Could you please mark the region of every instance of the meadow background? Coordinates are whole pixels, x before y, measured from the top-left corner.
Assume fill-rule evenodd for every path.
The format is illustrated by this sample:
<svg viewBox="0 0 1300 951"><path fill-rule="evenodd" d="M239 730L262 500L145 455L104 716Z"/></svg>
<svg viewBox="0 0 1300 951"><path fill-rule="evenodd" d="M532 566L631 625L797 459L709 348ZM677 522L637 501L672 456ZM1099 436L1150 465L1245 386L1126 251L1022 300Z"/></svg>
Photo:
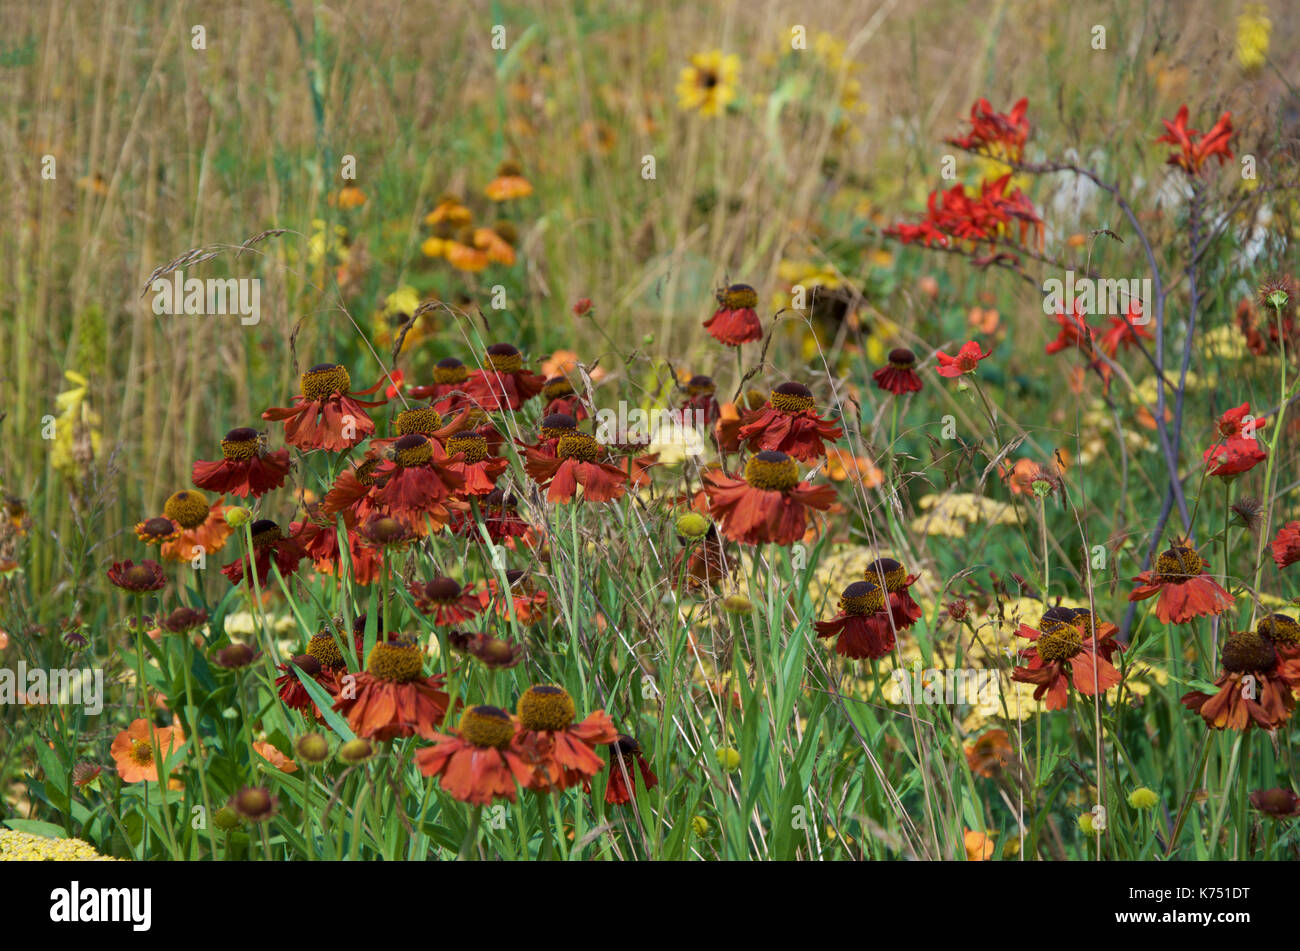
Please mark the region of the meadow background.
<svg viewBox="0 0 1300 951"><path fill-rule="evenodd" d="M711 373L730 399L742 372L702 328L717 287L739 280L758 288L765 325L797 282L820 286L840 303L780 326L763 354L745 352L752 387L802 377L827 398L831 379L859 413L848 448L857 468L839 476L846 512L805 568L759 562L745 587L757 613L737 617L710 600L688 610L660 596L677 507L657 501L617 535L588 515L544 578L575 572L583 588L527 662L534 679L603 684L584 699L619 697L664 779L652 812L621 840L584 840L588 854L654 857L967 857L994 857L1145 857L1175 848L1152 834L1194 801L1179 857L1255 855L1264 835L1235 791L1196 792L1243 769L1231 738L1217 738L1207 767L1196 768L1204 727L1176 703L1187 682L1213 678L1212 661L1180 644L1160 644L1144 705L1119 702L1102 764L1061 717L1012 723L1024 766L994 779L973 774L963 748L997 718L928 710L923 721L827 689L859 682L806 634L810 620L829 616L854 563L886 549L923 576L923 657L952 656L954 626L940 619L943 602L967 593L991 613L995 577L1043 578L1039 527L1051 547L1049 590L1119 622L1164 495L1164 469L1132 392L1072 388L1070 355L1043 356L1057 330L1034 283L890 241L879 230L921 213L973 100L986 96L998 110L1029 97L1032 161L1068 156L1122 185L1172 282L1166 349L1174 366L1185 344L1185 205L1153 140L1185 101L1199 129L1231 110L1238 152L1257 156L1260 181L1242 185L1231 162L1214 186L1228 223L1198 261L1201 293L1182 457L1192 473L1222 411L1239 404L1277 406L1277 365L1244 351L1232 317L1267 273L1294 273L1295 191L1248 192L1294 180L1300 139L1296 21L1275 2L1264 61L1242 62L1237 2L611 3L53 3L7 3L0 15L0 412L0 479L12 515L0 612L6 662L66 661L55 635L71 617L92 633L92 650L114 673L126 600L103 577L108 563L140 555L131 527L188 482L193 460L213 457L222 434L286 403L308 365L338 360L365 386L393 365L394 333L419 299L443 301L395 361L408 381L424 382L435 360L509 339L538 363L565 349L605 371L610 392L652 403L677 372ZM69 742L47 708L0 710L0 812L83 836L107 854L147 856L137 825L108 822L111 808L68 787L72 761L99 760L126 714L112 708ZM1023 444L1009 457L1069 458L1078 494L1039 513L964 450L981 437L979 406L932 374L897 424L869 377L893 346L950 351L974 334L997 348L981 371ZM448 190L483 206L482 189L503 159L518 160L535 192L512 209L520 263L466 275L424 255L425 215ZM1046 255L1110 276L1146 276L1147 260L1115 203L1066 175L1024 178L1046 222ZM261 278L261 320L154 315L145 288L151 272L190 250L224 246L186 276ZM717 48L740 57L735 101L722 117L679 108L676 83L691 54ZM590 647L599 613L671 696L642 706L641 675ZM929 533L921 517L949 490L992 500L955 533ZM1290 745L1256 738L1255 786L1289 784ZM1294 440L1278 446L1275 527L1296 514ZM1114 833L1094 838L1075 826L1105 772ZM223 617L224 578L178 581ZM342 208L340 161L354 155L364 204ZM454 853L463 829L433 814L428 839ZM1141 785L1162 797L1154 815L1123 807L1121 797ZM1287 600L1295 585L1265 564L1263 588ZM1011 818L1026 799L1039 818L1024 836ZM1202 518L1223 520L1225 499L1207 489ZM356 849L407 854L379 832ZM684 648L687 633L718 651L705 663ZM1085 550L1108 549L1088 591ZM808 830L785 821L797 804L819 817ZM209 855L207 839L151 854ZM288 741L293 729L268 712L261 728ZM957 180L976 182L980 164L960 156ZM956 417L960 446L939 437L946 414ZM289 858L314 847L283 838L274 847ZM1244 579L1256 544L1238 532ZM507 288L508 308L490 308L492 285ZM741 766L730 772L716 748L737 749ZM491 48L492 25L506 26L507 49ZM286 229L237 255L240 244L271 229ZM791 50L792 27L806 28L807 50ZM1133 390L1155 384L1134 360ZM593 300L595 317L573 316L578 298ZM194 24L205 27L206 50L190 48ZM1106 49L1091 48L1096 24L1106 26ZM750 663L732 664L738 638ZM1039 279L1060 271L1029 261Z"/></svg>

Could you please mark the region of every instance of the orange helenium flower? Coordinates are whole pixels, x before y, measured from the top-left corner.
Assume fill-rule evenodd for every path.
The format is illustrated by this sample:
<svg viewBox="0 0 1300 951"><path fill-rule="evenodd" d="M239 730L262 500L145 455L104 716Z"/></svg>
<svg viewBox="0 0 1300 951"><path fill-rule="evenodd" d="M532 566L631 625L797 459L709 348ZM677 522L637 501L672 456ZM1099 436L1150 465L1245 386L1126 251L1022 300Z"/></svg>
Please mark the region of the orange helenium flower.
<svg viewBox="0 0 1300 951"><path fill-rule="evenodd" d="M355 398L376 392L386 382L383 377L369 389L355 393L350 392L351 378L346 368L339 364L324 363L316 365L300 376L301 394L295 396L291 408L273 407L262 413L263 420L284 422L286 442L304 451L319 449L340 451L352 448L374 433L376 427L364 408L382 405L384 401L365 401Z"/></svg>
<svg viewBox="0 0 1300 951"><path fill-rule="evenodd" d="M1199 714L1210 728L1246 731L1253 725L1269 731L1277 729L1289 719L1295 704L1293 689L1297 684L1290 680L1271 639L1256 632L1247 631L1228 634L1221 653L1222 673L1214 683L1218 690L1213 696L1200 691L1189 692L1180 699L1183 705Z"/></svg>
<svg viewBox="0 0 1300 951"><path fill-rule="evenodd" d="M516 802L517 786L527 786L534 772L512 747L517 727L507 712L496 707L481 705L467 708L461 716L458 729L432 736L436 746L419 750L414 758L422 775L437 778L443 790L457 800L477 805L488 805L497 797Z"/></svg>
<svg viewBox="0 0 1300 951"><path fill-rule="evenodd" d="M1141 583L1129 596L1130 601L1144 600L1159 594L1156 610L1157 616L1163 624L1182 624L1197 617L1218 615L1234 603L1236 599L1205 572L1209 565L1193 547L1176 545L1157 556L1154 570L1141 573L1134 580Z"/></svg>
<svg viewBox="0 0 1300 951"><path fill-rule="evenodd" d="M596 746L614 743L619 737L612 720L604 711L595 711L580 723L575 723L575 704L569 693L557 685L534 685L521 696L517 707L519 729L511 746L534 770L527 786L535 790L566 789L599 772L604 763L594 750Z"/></svg>
<svg viewBox="0 0 1300 951"><path fill-rule="evenodd" d="M350 726L360 738L383 740L418 735L426 739L436 739L436 731L448 710L449 696L442 690L445 675L423 676L423 654L418 645L404 641L381 641L372 648L364 671L355 675L355 681L349 684L344 677L333 708L347 717Z"/></svg>
<svg viewBox="0 0 1300 951"><path fill-rule="evenodd" d="M719 521L725 536L744 544L755 545L771 542L781 545L788 545L802 538L807 528L807 509L827 510L836 499L835 490L829 486L814 486L799 480L797 463L783 452L763 451L750 458L746 466L744 479L739 479L714 472L706 472L702 475L711 515Z"/></svg>

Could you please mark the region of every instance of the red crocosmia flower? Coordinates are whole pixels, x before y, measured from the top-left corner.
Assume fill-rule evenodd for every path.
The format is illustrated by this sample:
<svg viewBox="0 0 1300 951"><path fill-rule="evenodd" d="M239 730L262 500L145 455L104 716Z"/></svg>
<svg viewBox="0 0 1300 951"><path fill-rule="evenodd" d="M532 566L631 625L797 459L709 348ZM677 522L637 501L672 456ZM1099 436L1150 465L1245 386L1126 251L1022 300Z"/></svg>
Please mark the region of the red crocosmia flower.
<svg viewBox="0 0 1300 951"><path fill-rule="evenodd" d="M512 742L512 748L533 770L527 787L539 791L567 789L594 775L603 768L604 763L595 751L595 746L612 744L619 737L612 720L603 710L595 711L580 723L575 723L575 703L567 691L557 685L535 685L522 694L518 703L518 730Z"/></svg>
<svg viewBox="0 0 1300 951"><path fill-rule="evenodd" d="M807 512L809 508L825 511L835 502L835 490L829 486L815 486L800 481L797 463L783 452L763 451L748 459L743 480L707 471L702 475L711 515L719 521L723 532L727 537L744 544L755 545L771 542L780 545L788 545L804 537L807 525Z"/></svg>
<svg viewBox="0 0 1300 951"><path fill-rule="evenodd" d="M541 393L547 378L523 369L523 357L517 348L507 343L498 343L488 347L486 353L486 367L470 371L465 388L471 400L488 411L517 410L525 402Z"/></svg>
<svg viewBox="0 0 1300 951"><path fill-rule="evenodd" d="M1019 241L1023 244L1031 237L1041 251L1045 237L1043 223L1029 198L1011 184L1012 172L1000 178L981 182L978 195L968 192L965 185L959 184L946 191L937 189L929 195L926 219L916 224L901 223L884 230L884 234L898 238L904 244L921 243L927 246L950 247L953 240L974 244L986 242L991 246L1005 240L1012 224L1016 224ZM989 257L974 258L975 265L986 266L1003 257L1015 260L1014 254L995 254L991 251Z"/></svg>
<svg viewBox="0 0 1300 951"><path fill-rule="evenodd" d="M572 416L579 421L586 419L589 415L581 399L577 394L570 380L566 376L560 375L547 378L541 394L546 403L543 415L560 413Z"/></svg>
<svg viewBox="0 0 1300 951"><path fill-rule="evenodd" d="M963 149L1014 162L1019 162L1031 128L1026 115L1028 104L1027 98L1019 99L1007 113L996 112L986 98L979 98L972 107L970 113L971 130L967 135L946 139L948 143Z"/></svg>
<svg viewBox="0 0 1300 951"><path fill-rule="evenodd" d="M1154 340L1153 336L1147 331L1145 326L1150 320L1142 314L1140 302L1130 302L1126 314L1122 316L1110 315L1107 319L1107 328L1101 333L1099 341L1100 349L1113 359L1122 347L1139 348L1142 340Z"/></svg>
<svg viewBox="0 0 1300 951"><path fill-rule="evenodd" d="M286 442L304 451L319 449L340 451L352 448L375 432L375 427L364 408L381 405L384 401L370 402L355 398L375 392L383 381L359 393L350 393L351 379L347 369L340 365L326 363L316 365L301 375L300 386L302 393L294 397L294 406L287 408L272 407L262 414L263 420L284 422Z"/></svg>
<svg viewBox="0 0 1300 951"><path fill-rule="evenodd" d="M272 520L262 519L252 523L251 530L257 581L262 588L266 588L273 561L286 579L296 572L301 561L307 557L307 553L296 536L285 536L278 524ZM245 553L237 560L223 567L221 571L233 585L244 583L249 559Z"/></svg>
<svg viewBox="0 0 1300 951"><path fill-rule="evenodd" d="M191 477L199 488L217 492L226 492L239 497L250 495L256 498L282 486L290 468L289 449L279 449L271 453L266 446L266 436L254 429L241 427L231 430L221 442L221 460L210 462L201 459L195 463Z"/></svg>
<svg viewBox="0 0 1300 951"><path fill-rule="evenodd" d="M885 606L885 591L870 581L859 581L851 584L843 590L839 603L839 613L829 620L815 622L814 626L819 638L836 637L835 649L838 654L849 659L878 659L889 655L895 644L895 633Z"/></svg>
<svg viewBox="0 0 1300 951"><path fill-rule="evenodd" d="M429 677L423 675L423 653L417 644L400 640L376 642L368 657L365 670L355 676L355 683L344 685L335 701L334 709L346 716L351 729L361 738L384 740L415 735L428 739L437 739L437 730L448 710L449 697L442 689L444 677L440 674Z"/></svg>
<svg viewBox="0 0 1300 951"><path fill-rule="evenodd" d="M915 371L917 360L915 353L907 348L896 348L890 351L887 365L873 372L873 379L877 387L898 396L911 392L920 392L923 387L922 379Z"/></svg>
<svg viewBox="0 0 1300 951"><path fill-rule="evenodd" d="M496 578L488 578L486 589L479 589L478 598L481 606L485 609L492 605L496 616L508 621L512 612L521 625L531 625L540 618L549 601L548 593L538 587L529 573L521 569L512 569L505 572L510 594L509 598L501 596L501 590Z"/></svg>
<svg viewBox="0 0 1300 951"><path fill-rule="evenodd" d="M920 575L909 575L905 568L896 560L889 558L880 558L868 565L864 573L864 579L884 589L888 594L888 605L894 628L901 630L909 628L919 620L923 610L910 594L910 588Z"/></svg>
<svg viewBox="0 0 1300 951"><path fill-rule="evenodd" d="M525 448L525 471L534 482L547 489L547 500L553 503L567 503L573 501L579 485L583 488L582 501L605 502L619 498L626 492L628 473L607 462L610 454L591 436L576 430L556 440L554 458L534 448Z"/></svg>
<svg viewBox="0 0 1300 951"><path fill-rule="evenodd" d="M466 708L462 714L457 729L430 737L436 742L434 746L418 750L415 755L415 762L423 775L437 778L442 789L457 800L476 805L490 805L496 797L516 802L517 786L527 786L534 772L511 746L516 734L516 724L507 712L492 706L480 705Z"/></svg>
<svg viewBox="0 0 1300 951"><path fill-rule="evenodd" d="M1154 570L1141 573L1134 580L1141 584L1129 596L1130 601L1144 600L1159 594L1156 610L1157 616L1163 624L1180 624L1202 616L1212 616L1220 614L1235 602L1235 598L1206 573L1208 565L1196 549L1185 545L1176 545L1158 555Z"/></svg>
<svg viewBox="0 0 1300 951"><path fill-rule="evenodd" d="M1180 167L1189 175L1198 175L1207 161L1213 157L1219 159L1220 166L1233 157L1229 142L1234 132L1230 112L1224 112L1210 130L1203 135L1195 129L1188 129L1187 124L1189 115L1187 106L1183 105L1178 111L1173 122L1162 120L1167 132L1154 140L1158 143L1167 143L1178 147L1167 158L1166 163Z"/></svg>
<svg viewBox="0 0 1300 951"><path fill-rule="evenodd" d="M1085 619L1069 609L1064 609L1070 616L1054 616L1049 611L1040 622L1041 631L1022 624L1017 634L1031 641L1031 646L1021 651L1021 657L1028 660L1027 665L1013 669L1012 680L1036 685L1034 700L1045 699L1048 711L1062 709L1067 705L1070 683L1080 694L1092 696L1119 684L1122 676L1109 659L1115 650L1122 649L1113 639L1114 625L1103 625L1093 632L1090 613Z"/></svg>
<svg viewBox="0 0 1300 951"><path fill-rule="evenodd" d="M491 540L498 543L506 539L525 536L529 531L530 525L518 515L516 498L497 488L480 500L479 517ZM456 512L453 517L450 529L456 534L468 534L480 538L472 512Z"/></svg>
<svg viewBox="0 0 1300 951"><path fill-rule="evenodd" d="M1277 568L1281 569L1300 561L1300 521L1291 521L1281 528L1270 546Z"/></svg>
<svg viewBox="0 0 1300 951"><path fill-rule="evenodd" d="M304 686L298 672L303 676L316 681L329 695L334 696L338 690L338 680L334 671L323 667L320 661L311 654L294 655L286 664L278 665L280 673L275 682L278 695L287 707L300 712L316 720L323 720L323 715Z"/></svg>
<svg viewBox="0 0 1300 951"><path fill-rule="evenodd" d="M807 464L827 455L824 443L837 441L843 434L842 429L817 414L813 397L809 388L802 384L792 381L778 385L772 392L769 399L760 410L749 412L742 418L738 435L751 451L768 450L780 451Z"/></svg>
<svg viewBox="0 0 1300 951"><path fill-rule="evenodd" d="M714 425L720 417L721 413L719 402L716 398L716 383L712 378L704 375L694 375L683 387L687 397L680 408L684 411L698 411L702 413L704 423L706 427Z"/></svg>
<svg viewBox="0 0 1300 951"><path fill-rule="evenodd" d="M1218 690L1213 696L1196 690L1181 697L1183 705L1199 714L1208 726L1214 729L1248 730L1253 724L1269 732L1283 725L1290 717L1295 704L1293 689L1297 684L1290 680L1271 640L1254 631L1230 633L1224 643L1221 654L1222 673L1214 683Z"/></svg>
<svg viewBox="0 0 1300 951"><path fill-rule="evenodd" d="M976 341L969 341L961 347L955 358L939 351L935 355L939 365L936 372L942 376L952 378L977 371L978 363L992 354L992 348L987 352L981 352L981 347Z"/></svg>
<svg viewBox="0 0 1300 951"><path fill-rule="evenodd" d="M756 341L762 337L762 327L756 312L758 296L754 288L744 284L733 284L717 293L718 306L713 315L702 324L716 340L726 345L736 347L748 342Z"/></svg>
<svg viewBox="0 0 1300 951"><path fill-rule="evenodd" d="M342 513L354 523L364 522L376 512L371 491L376 484L375 471L382 462L379 458L371 458L355 463L349 468L339 473L330 489L321 501L320 512L331 518Z"/></svg>
<svg viewBox="0 0 1300 951"><path fill-rule="evenodd" d="M444 464L446 470L460 476L464 481L458 492L461 497L489 495L495 488L495 482L510 465L507 459L492 456L486 439L475 431L450 436L445 445L449 460Z"/></svg>
<svg viewBox="0 0 1300 951"><path fill-rule="evenodd" d="M430 616L435 626L457 626L464 623L484 609L476 592L469 586L464 587L451 577L439 577L427 582L410 582L407 587L415 602L416 607L423 615Z"/></svg>
<svg viewBox="0 0 1300 951"><path fill-rule="evenodd" d="M379 513L391 515L419 535L440 530L450 518L450 510L445 504L463 484L464 478L434 460L435 444L422 435L413 433L399 438L387 449L387 458L374 472L376 484L371 488L371 497Z"/></svg>
<svg viewBox="0 0 1300 951"><path fill-rule="evenodd" d="M884 235L896 237L904 245L918 243L926 247L949 247L949 237L941 231L928 219L915 224L901 222L883 230Z"/></svg>
<svg viewBox="0 0 1300 951"><path fill-rule="evenodd" d="M1076 348L1086 355L1091 355L1093 351L1093 332L1087 322L1081 303L1076 300L1073 306L1073 313L1068 318L1061 309L1056 313L1055 318L1060 325L1057 338L1046 345L1045 352L1050 355L1069 348Z"/></svg>
<svg viewBox="0 0 1300 951"><path fill-rule="evenodd" d="M434 384L412 387L408 391L408 395L417 400L430 400L437 411L445 415L462 408L470 403L466 389L470 372L463 362L455 357L441 359L434 367Z"/></svg>
<svg viewBox="0 0 1300 951"><path fill-rule="evenodd" d="M645 790L653 789L659 782L648 764L636 739L629 735L620 733L610 748L609 776L605 794L605 803L609 805L626 805L634 796L634 788L638 772Z"/></svg>
<svg viewBox="0 0 1300 951"><path fill-rule="evenodd" d="M317 571L327 575L339 575L342 561L340 549L340 534L338 528L332 524L310 520L302 522L290 522L290 534L298 540ZM345 513L343 533L348 541L350 573L351 580L360 586L368 586L379 576L383 565L383 556L381 551L366 543L356 529L354 517Z"/></svg>
<svg viewBox="0 0 1300 951"><path fill-rule="evenodd" d="M181 490L170 496L164 505L164 517L171 520L179 529L178 535L168 541L164 541L160 547L160 555L166 561L189 561L196 553L195 549L200 547L205 554L212 554L221 550L234 530L225 520L226 507L223 496L210 505L203 493L191 490Z"/></svg>
<svg viewBox="0 0 1300 951"><path fill-rule="evenodd" d="M1250 403L1245 403L1224 413L1218 421L1219 440L1205 451L1203 458L1209 474L1229 478L1248 471L1268 457L1254 432L1267 426L1267 419L1255 419L1250 413Z"/></svg>
<svg viewBox="0 0 1300 951"><path fill-rule="evenodd" d="M115 562L107 571L107 578L116 586L132 593L141 594L162 589L167 582L161 566L157 561L146 559L137 565L133 561Z"/></svg>

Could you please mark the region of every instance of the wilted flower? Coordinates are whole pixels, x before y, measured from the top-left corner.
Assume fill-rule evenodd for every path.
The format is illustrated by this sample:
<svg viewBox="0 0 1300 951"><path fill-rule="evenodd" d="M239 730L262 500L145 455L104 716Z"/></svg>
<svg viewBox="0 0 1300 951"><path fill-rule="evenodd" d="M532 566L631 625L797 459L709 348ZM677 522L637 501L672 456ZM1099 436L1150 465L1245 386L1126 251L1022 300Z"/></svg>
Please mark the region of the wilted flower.
<svg viewBox="0 0 1300 951"><path fill-rule="evenodd" d="M107 573L109 580L116 586L132 593L141 594L162 589L167 582L159 563L153 560L145 560L139 565L129 560L121 563L114 563Z"/></svg>

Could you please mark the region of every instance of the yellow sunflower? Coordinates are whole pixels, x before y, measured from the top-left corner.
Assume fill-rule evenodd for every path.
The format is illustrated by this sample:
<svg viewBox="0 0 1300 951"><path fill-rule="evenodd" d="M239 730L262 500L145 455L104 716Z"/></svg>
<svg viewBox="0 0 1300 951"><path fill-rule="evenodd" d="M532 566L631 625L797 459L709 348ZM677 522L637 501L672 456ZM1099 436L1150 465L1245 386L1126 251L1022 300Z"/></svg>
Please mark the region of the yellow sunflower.
<svg viewBox="0 0 1300 951"><path fill-rule="evenodd" d="M729 103L734 100L736 93L735 85L740 71L740 58L734 54L724 54L719 48L711 51L693 55L690 60L691 65L682 69L677 87L678 105L683 110L698 110L702 116L717 116L722 114Z"/></svg>

